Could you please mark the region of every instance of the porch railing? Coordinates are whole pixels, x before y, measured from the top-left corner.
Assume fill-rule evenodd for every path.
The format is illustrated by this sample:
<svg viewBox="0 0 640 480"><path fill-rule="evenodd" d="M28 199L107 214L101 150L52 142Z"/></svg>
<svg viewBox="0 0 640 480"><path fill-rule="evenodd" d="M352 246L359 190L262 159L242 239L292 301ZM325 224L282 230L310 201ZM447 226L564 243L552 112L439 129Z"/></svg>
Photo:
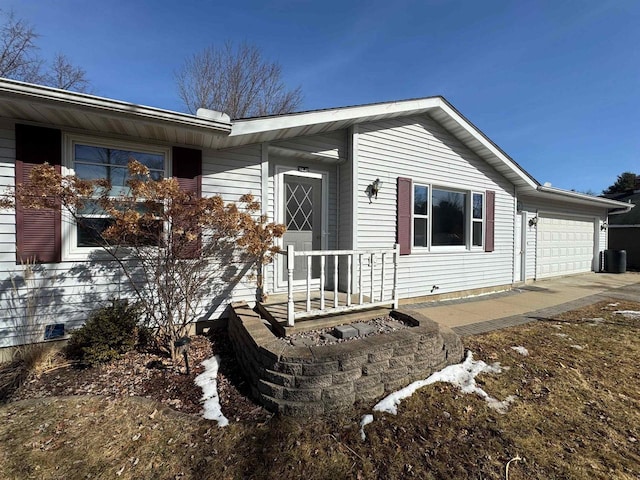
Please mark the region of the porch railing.
<svg viewBox="0 0 640 480"><path fill-rule="evenodd" d="M295 251L293 245L288 245L286 253L287 259L287 276L288 288L287 321L288 326L293 326L296 320L326 314L358 310L380 306L390 305L394 308L398 308L398 296L397 283L398 279L399 245L397 244L391 249L353 250L329 250ZM294 269L296 257L306 257L306 307L304 311L296 311L294 300ZM312 261L313 257L319 257L319 308L312 309L312 273ZM327 258L333 258L333 301L328 307L325 292ZM346 291L345 300L341 306L339 300L340 257L346 258ZM386 294L387 260L391 256L393 272L390 298ZM357 265L357 304L352 297L352 284L354 273L354 261ZM368 299L364 294L364 275L368 265L369 291ZM380 268L376 268L379 259Z"/></svg>

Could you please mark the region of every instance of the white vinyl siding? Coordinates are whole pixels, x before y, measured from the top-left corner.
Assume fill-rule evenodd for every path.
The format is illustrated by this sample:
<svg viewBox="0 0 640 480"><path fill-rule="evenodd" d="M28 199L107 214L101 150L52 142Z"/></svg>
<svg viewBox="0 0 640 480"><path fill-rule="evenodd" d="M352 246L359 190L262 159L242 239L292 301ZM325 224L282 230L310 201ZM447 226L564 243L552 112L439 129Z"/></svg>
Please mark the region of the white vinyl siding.
<svg viewBox="0 0 640 480"><path fill-rule="evenodd" d="M495 251L417 252L400 257L399 280L399 298L405 298L477 288L511 284L513 271L513 231L514 207L513 186L483 160L474 154L431 118L422 116L373 123L360 126L357 190L358 194L358 248L388 248L396 242L397 204L397 177L412 178L414 185L432 185L438 188L478 192L495 191ZM377 198L370 203L365 193L366 189L377 177L383 182Z"/></svg>
<svg viewBox="0 0 640 480"><path fill-rule="evenodd" d="M260 165L261 151L260 144L245 147L221 151L203 150L202 181L202 192L203 196L221 195L225 202L236 202L243 194L252 193L257 200L261 200L261 169Z"/></svg>
<svg viewBox="0 0 640 480"><path fill-rule="evenodd" d="M262 197L261 156L261 145L253 145L232 149L219 151L203 150L202 179L202 195L208 197L220 194L225 203L238 202L241 196L245 194L252 194L256 200L260 201ZM255 280L249 278L256 272L248 271L235 284L224 285L215 298L207 299L206 304L209 311L207 315L213 318L217 318L224 313L227 305L232 301L244 300L250 303L256 300ZM240 263L234 266L239 273L245 267L245 263Z"/></svg>

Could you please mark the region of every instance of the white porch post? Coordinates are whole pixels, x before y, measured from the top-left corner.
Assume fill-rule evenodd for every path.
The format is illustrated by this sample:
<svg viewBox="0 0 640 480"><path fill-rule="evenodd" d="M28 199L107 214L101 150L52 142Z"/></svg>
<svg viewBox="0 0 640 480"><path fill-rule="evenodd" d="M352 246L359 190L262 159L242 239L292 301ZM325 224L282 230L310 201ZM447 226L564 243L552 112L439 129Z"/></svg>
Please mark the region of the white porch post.
<svg viewBox="0 0 640 480"><path fill-rule="evenodd" d="M333 257L334 267L334 276L333 280L334 286L334 299L333 304L334 308L338 308L338 255L334 255Z"/></svg>
<svg viewBox="0 0 640 480"><path fill-rule="evenodd" d="M288 326L294 326L295 309L294 305L293 288L293 276L295 260L294 251L294 247L291 243L287 247L287 272L288 292L287 315L287 322Z"/></svg>
<svg viewBox="0 0 640 480"><path fill-rule="evenodd" d="M371 253L370 256L370 294L369 301L370 303L374 302L374 269L375 257L375 253Z"/></svg>
<svg viewBox="0 0 640 480"><path fill-rule="evenodd" d="M325 310L325 257L324 253L320 257L320 310Z"/></svg>
<svg viewBox="0 0 640 480"><path fill-rule="evenodd" d="M399 306L398 285L398 269L400 252L400 248L399 244L395 244L394 247L393 261L394 265L393 282L393 308L397 310Z"/></svg>
<svg viewBox="0 0 640 480"><path fill-rule="evenodd" d="M351 293L352 271L352 265L353 255L349 254L347 257L347 306L350 307L351 305Z"/></svg>
<svg viewBox="0 0 640 480"><path fill-rule="evenodd" d="M359 269L358 267L359 275L358 282L359 300L359 304L362 305L363 303L363 255L361 252L359 255L358 253L359 261Z"/></svg>

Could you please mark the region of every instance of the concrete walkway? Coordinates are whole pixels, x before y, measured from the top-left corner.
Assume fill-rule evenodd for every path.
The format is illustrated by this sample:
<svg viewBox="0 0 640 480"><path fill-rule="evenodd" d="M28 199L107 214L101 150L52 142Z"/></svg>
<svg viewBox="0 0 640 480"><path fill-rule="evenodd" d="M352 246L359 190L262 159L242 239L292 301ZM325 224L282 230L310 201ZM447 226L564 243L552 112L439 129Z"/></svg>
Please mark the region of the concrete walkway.
<svg viewBox="0 0 640 480"><path fill-rule="evenodd" d="M439 302L408 304L402 308L416 310L427 317L443 325L450 327L461 336L472 335L530 322L536 318L548 318L563 312L589 305L608 298L627 300L640 301L640 273L611 274L599 273L586 274L539 281L505 292L464 299Z"/></svg>

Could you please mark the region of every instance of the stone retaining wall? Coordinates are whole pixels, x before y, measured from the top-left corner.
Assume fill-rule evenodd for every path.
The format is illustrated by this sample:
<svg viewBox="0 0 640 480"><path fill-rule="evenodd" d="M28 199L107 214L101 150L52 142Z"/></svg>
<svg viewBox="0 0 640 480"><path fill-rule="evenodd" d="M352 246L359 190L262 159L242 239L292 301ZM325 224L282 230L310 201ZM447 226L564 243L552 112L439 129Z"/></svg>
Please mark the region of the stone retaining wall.
<svg viewBox="0 0 640 480"><path fill-rule="evenodd" d="M424 378L447 365L460 362L463 357L463 348L460 338L453 331L439 325L416 312L396 311L392 314L414 325L410 328L331 345L305 346L290 346L275 336L258 315L243 302L233 304L228 326L229 335L239 362L250 383L254 397L268 409L287 415L302 416L326 413L353 404L357 401L371 401L407 385L413 381Z"/></svg>

